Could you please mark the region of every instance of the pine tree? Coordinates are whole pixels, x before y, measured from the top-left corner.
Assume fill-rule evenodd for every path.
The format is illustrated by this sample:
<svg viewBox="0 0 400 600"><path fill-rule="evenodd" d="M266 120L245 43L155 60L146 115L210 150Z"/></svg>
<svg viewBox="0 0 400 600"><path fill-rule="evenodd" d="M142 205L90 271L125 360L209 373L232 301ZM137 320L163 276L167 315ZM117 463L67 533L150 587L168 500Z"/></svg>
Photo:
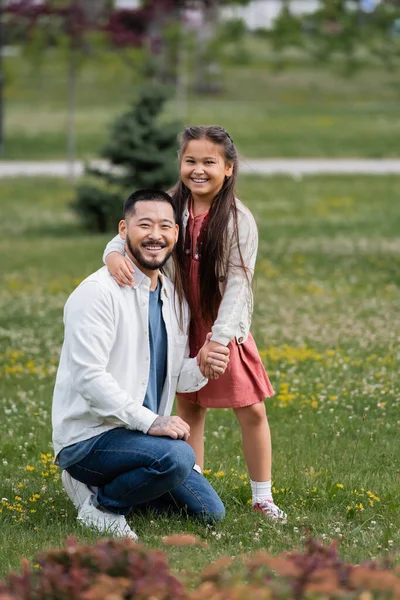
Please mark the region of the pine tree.
<svg viewBox="0 0 400 600"><path fill-rule="evenodd" d="M177 180L177 135L181 125L177 123L159 123L158 119L168 95L166 88L152 83L142 88L138 101L132 104L129 110L118 118L112 126L110 138L101 151L101 157L110 164L110 168L104 169L90 167L86 169L86 174L91 180L77 187L77 198L72 207L80 216L85 227L93 231L116 231L116 227L122 216L122 205L125 198L136 189L145 188L154 188L166 190Z"/></svg>

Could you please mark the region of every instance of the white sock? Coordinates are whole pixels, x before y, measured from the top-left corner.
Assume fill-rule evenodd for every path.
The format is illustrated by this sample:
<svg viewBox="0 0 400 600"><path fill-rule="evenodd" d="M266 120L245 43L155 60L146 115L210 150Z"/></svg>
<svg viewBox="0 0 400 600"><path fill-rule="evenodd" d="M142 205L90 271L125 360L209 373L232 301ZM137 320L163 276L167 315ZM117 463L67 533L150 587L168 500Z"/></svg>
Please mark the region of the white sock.
<svg viewBox="0 0 400 600"><path fill-rule="evenodd" d="M257 482L250 480L251 484L252 494L252 503L253 505L260 502L267 500L273 500L271 488L271 480L264 482Z"/></svg>

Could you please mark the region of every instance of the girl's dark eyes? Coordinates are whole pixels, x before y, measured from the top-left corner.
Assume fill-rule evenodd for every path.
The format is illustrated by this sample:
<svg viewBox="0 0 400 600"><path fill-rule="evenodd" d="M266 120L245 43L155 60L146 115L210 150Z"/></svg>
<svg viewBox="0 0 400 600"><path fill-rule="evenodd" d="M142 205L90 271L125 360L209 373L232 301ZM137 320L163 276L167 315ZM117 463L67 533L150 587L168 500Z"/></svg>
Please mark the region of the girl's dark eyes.
<svg viewBox="0 0 400 600"><path fill-rule="evenodd" d="M194 162L194 161L190 159L186 159L186 163L193 164ZM215 161L207 160L209 161L205 161L207 165L208 164L215 164Z"/></svg>

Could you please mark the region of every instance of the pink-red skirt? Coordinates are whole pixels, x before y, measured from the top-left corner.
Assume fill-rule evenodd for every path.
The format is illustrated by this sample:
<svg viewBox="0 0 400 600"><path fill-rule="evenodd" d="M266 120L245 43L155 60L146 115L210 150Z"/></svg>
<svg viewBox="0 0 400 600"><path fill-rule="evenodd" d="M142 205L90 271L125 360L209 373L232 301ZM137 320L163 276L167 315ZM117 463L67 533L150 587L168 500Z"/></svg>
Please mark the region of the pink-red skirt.
<svg viewBox="0 0 400 600"><path fill-rule="evenodd" d="M262 363L253 337L250 333L245 343L239 345L235 338L228 346L230 350L230 361L224 374L217 379L211 380L201 389L197 392L176 394L178 397L206 408L236 408L250 406L274 395L274 391ZM195 346L200 349L204 342L204 337L199 345L191 341L191 347ZM194 351L190 356L196 356L198 351Z"/></svg>

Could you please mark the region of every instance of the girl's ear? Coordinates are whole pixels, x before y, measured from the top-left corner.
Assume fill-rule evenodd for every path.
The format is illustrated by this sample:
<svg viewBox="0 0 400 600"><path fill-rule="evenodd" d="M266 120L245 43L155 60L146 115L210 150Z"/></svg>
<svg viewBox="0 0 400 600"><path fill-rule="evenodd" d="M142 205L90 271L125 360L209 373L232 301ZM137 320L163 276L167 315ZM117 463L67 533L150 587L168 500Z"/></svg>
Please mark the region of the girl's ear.
<svg viewBox="0 0 400 600"><path fill-rule="evenodd" d="M119 223L119 233L120 237L124 240L126 240L127 226L126 220L121 220Z"/></svg>
<svg viewBox="0 0 400 600"><path fill-rule="evenodd" d="M226 163L225 170L225 177L229 178L232 174L233 172L233 163Z"/></svg>

